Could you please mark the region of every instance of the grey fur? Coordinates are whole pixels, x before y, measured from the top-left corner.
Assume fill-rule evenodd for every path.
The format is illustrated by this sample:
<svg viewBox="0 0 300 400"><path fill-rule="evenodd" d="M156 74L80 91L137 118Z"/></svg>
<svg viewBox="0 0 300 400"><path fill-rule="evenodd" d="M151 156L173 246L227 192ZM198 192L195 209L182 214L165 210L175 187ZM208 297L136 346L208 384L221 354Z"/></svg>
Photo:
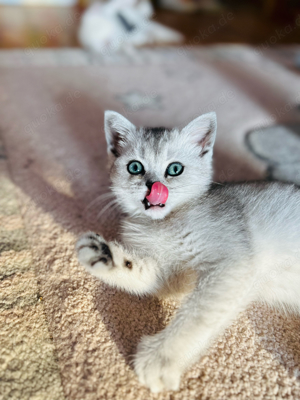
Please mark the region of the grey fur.
<svg viewBox="0 0 300 400"><path fill-rule="evenodd" d="M299 312L300 308L299 290L300 284L300 191L296 186L279 183L260 183L212 185L212 156L216 130L216 117L213 112L199 117L182 130L154 130L137 128L117 113L108 110L105 117L112 188L119 203L128 216L123 221L122 244L115 242L106 243L104 238L88 233L77 242L78 258L88 271L109 284L137 294L175 295L184 296L176 316L166 329L152 337L144 337L138 347L134 364L139 380L154 392L169 389L178 390L182 373L205 352L210 344L252 301L259 300L278 307ZM169 197L164 208L154 207L146 211L142 203L148 189L145 183L149 180L162 182L169 188ZM90 246L97 240L99 250L104 242L109 246L112 262L91 263L101 255ZM175 161L180 162L186 167L180 176L168 177L165 173L168 164ZM143 162L145 174L137 176L129 175L126 166L132 160ZM131 268L125 268L126 261L130 262Z"/></svg>

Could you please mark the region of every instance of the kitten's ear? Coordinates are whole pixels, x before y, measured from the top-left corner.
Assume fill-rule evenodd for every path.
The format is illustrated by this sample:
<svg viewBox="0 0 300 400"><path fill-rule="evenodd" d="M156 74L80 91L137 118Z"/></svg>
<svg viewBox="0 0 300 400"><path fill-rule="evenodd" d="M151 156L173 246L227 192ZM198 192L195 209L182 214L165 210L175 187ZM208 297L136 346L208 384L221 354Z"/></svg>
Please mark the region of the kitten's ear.
<svg viewBox="0 0 300 400"><path fill-rule="evenodd" d="M193 143L201 147L201 151L200 156L203 156L212 149L215 141L217 126L217 120L215 111L210 113L204 114L198 117L188 124L182 131L183 134L188 136Z"/></svg>
<svg viewBox="0 0 300 400"><path fill-rule="evenodd" d="M107 150L109 154L112 153L116 157L120 156L120 151L122 144L126 141L126 137L130 132L134 132L136 128L133 124L120 114L114 111L108 110L104 114L105 135L107 143Z"/></svg>

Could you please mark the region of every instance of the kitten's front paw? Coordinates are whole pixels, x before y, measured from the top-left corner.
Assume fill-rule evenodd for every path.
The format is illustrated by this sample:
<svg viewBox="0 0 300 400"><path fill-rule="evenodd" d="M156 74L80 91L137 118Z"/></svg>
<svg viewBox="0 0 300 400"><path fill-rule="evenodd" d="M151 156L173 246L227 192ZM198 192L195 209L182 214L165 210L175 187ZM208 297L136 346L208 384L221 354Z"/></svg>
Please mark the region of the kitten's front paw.
<svg viewBox="0 0 300 400"><path fill-rule="evenodd" d="M113 261L112 254L109 247L106 242L101 236L93 232L89 232L85 234L77 241L76 248L77 253L79 262L90 272L94 275L97 269L97 271L101 270L105 271L110 270L113 266Z"/></svg>
<svg viewBox="0 0 300 400"><path fill-rule="evenodd" d="M153 393L157 393L166 390L178 390L179 388L181 375L183 371L179 362L178 361L178 355L175 351L170 354L170 349L165 348L166 345L158 333L157 335L144 337L138 346L137 354L135 355L134 366L135 371L138 376L140 383L150 388Z"/></svg>

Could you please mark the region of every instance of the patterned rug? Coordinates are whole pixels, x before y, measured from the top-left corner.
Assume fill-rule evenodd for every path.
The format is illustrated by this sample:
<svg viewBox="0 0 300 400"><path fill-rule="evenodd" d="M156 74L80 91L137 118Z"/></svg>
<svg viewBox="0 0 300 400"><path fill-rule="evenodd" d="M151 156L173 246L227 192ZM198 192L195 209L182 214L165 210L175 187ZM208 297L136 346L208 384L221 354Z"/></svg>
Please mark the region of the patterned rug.
<svg viewBox="0 0 300 400"><path fill-rule="evenodd" d="M77 49L0 52L0 133L2 140L0 150L0 365L0 400L42 400L151 399L155 400L300 399L300 320L298 316L283 315L256 304L240 317L184 377L179 391L154 395L138 383L130 365L130 359L141 336L157 332L167 324L176 309L176 303L132 296L110 288L88 275L76 261L74 243L79 234L87 230L96 230L112 237L117 236L117 214L109 209L100 215L106 204L94 200L107 190L108 181L105 167L106 149L103 132L103 110L114 109L139 125L182 126L201 113L213 110L217 112L219 126L215 152L215 180L220 182L260 179L280 179L299 183L299 107L300 81L296 71L285 62L285 48L263 53L249 47L239 46L212 46L203 48L175 48L140 51L130 56L95 57ZM289 48L289 55L299 49Z"/></svg>

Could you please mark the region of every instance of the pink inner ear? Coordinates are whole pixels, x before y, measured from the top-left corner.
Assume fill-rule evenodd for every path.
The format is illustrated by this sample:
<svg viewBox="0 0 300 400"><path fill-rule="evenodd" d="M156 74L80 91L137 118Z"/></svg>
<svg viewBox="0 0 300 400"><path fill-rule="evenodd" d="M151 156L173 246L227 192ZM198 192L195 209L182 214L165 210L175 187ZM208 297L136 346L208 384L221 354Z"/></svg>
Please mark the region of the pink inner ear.
<svg viewBox="0 0 300 400"><path fill-rule="evenodd" d="M210 134L211 136L211 130L209 130L202 138L199 143L203 148L207 147L210 143L211 138Z"/></svg>
<svg viewBox="0 0 300 400"><path fill-rule="evenodd" d="M165 204L168 198L168 188L160 182L156 182L152 185L151 190L150 194L145 198L150 202L151 205Z"/></svg>

